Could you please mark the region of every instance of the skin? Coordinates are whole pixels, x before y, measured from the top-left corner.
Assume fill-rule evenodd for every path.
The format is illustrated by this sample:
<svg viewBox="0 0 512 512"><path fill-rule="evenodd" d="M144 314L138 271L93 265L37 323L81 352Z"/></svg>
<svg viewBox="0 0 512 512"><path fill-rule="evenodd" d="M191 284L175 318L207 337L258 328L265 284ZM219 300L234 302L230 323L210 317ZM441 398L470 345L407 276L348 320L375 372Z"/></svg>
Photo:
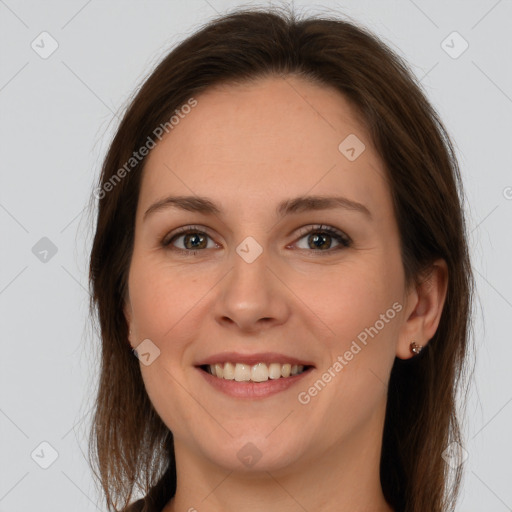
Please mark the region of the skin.
<svg viewBox="0 0 512 512"><path fill-rule="evenodd" d="M339 92L293 76L263 79L251 84L210 88L197 97L198 104L150 153L144 171L136 217L135 238L125 308L132 348L148 338L160 349L160 355L148 366L140 364L145 386L154 407L174 435L178 480L176 496L165 506L165 511L352 511L392 511L383 496L378 473L388 380L395 357L411 358L410 341L426 345L437 329L446 293L447 273L444 260L435 261L428 282L406 288L399 246L399 234L382 163L354 109ZM212 388L194 366L199 360L222 351L252 352L280 352L313 362L315 368L301 383L271 397L249 400L229 397ZM367 327L373 326L397 302L402 309L380 329L325 387L305 405L299 402L297 393L307 391ZM274 207L282 200L311 194L343 196L366 205L373 218L357 211L337 208L291 214L279 220ZM171 194L207 196L222 207L223 214L212 215L169 208L152 213L143 221L144 212L157 201ZM181 233L168 248L160 244L179 227L197 225L207 236L196 255L186 256L171 248L192 251ZM356 134L367 148L352 162L337 147L349 134ZM320 224L338 229L350 237L353 245L345 247L326 233L316 249L312 242ZM249 264L235 250L250 235L263 248L260 256ZM262 457L251 467L242 464L236 454L246 443L253 443Z"/></svg>

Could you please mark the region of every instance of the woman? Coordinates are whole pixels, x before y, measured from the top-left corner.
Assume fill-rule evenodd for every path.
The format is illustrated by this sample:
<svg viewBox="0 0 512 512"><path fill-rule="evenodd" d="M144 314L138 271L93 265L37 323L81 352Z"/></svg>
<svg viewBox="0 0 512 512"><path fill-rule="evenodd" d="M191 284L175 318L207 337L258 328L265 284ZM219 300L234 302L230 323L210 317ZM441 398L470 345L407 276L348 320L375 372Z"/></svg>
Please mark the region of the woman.
<svg viewBox="0 0 512 512"><path fill-rule="evenodd" d="M150 75L129 106L106 157L98 187L99 211L90 262L91 306L98 315L102 339L102 364L90 450L110 510L148 511L373 511L442 512L455 504L463 465L454 458L462 443L455 405L457 386L465 370L473 283L466 239L461 178L452 144L439 118L405 64L391 50L364 29L346 21L324 18L303 19L275 10L239 10L212 21L175 48ZM146 496L128 506L137 490Z"/></svg>

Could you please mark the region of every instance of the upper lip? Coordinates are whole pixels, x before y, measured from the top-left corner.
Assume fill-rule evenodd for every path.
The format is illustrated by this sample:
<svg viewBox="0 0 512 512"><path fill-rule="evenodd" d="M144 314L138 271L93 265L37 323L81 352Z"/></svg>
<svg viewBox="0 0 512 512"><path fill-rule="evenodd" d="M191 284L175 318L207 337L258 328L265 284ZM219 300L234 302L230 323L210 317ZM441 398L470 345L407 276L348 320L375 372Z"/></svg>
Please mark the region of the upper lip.
<svg viewBox="0 0 512 512"><path fill-rule="evenodd" d="M228 362L235 364L238 363L244 363L250 365L254 365L261 362L266 364L277 363L284 364L288 363L297 365L310 366L314 366L313 363L280 353L272 352L245 354L234 352L223 352L205 358L197 363L196 366L220 364Z"/></svg>

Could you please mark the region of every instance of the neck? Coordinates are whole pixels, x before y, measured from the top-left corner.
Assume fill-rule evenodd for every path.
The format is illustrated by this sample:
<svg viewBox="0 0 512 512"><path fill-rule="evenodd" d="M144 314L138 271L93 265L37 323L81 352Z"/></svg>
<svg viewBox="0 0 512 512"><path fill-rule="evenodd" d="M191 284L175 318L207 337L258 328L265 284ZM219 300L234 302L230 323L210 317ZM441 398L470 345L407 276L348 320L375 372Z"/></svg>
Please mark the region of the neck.
<svg viewBox="0 0 512 512"><path fill-rule="evenodd" d="M362 429L339 445L331 447L324 453L315 452L314 456L306 456L278 470L268 471L264 469L243 473L222 468L190 451L185 445L175 439L175 451L178 480L176 495L168 503L163 512L189 511L206 512L250 512L264 510L270 512L296 512L300 510L322 512L394 512L383 497L379 473L382 429Z"/></svg>

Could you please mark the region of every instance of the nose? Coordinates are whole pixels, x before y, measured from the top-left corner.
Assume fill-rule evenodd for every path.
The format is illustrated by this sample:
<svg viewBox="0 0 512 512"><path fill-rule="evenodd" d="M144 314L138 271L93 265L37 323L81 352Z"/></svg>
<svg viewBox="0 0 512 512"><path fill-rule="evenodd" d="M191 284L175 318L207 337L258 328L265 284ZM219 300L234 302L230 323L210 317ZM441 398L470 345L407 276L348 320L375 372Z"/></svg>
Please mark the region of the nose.
<svg viewBox="0 0 512 512"><path fill-rule="evenodd" d="M233 266L220 284L221 289L215 305L215 315L217 322L227 327L250 333L254 333L284 323L290 314L288 297L290 293L283 281L279 278L277 269L273 268L264 250L254 261L250 262L235 252L232 259Z"/></svg>

